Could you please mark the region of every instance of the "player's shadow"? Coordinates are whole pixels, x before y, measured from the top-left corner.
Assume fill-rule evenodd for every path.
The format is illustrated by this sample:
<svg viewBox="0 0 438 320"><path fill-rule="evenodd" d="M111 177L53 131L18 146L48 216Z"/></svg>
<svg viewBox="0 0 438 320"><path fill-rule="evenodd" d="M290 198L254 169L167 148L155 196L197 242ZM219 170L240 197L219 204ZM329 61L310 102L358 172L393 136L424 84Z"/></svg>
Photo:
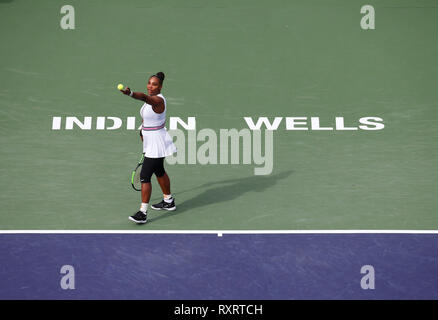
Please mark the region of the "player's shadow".
<svg viewBox="0 0 438 320"><path fill-rule="evenodd" d="M182 200L178 195L185 192L174 192L177 208L177 210L163 212L159 216L148 219L151 221L155 221L182 213L188 210L193 210L197 208L221 202L231 201L240 197L246 193L251 192L262 192L272 187L280 180L287 178L293 171L291 170L272 175L266 176L253 176L245 178L233 179L206 183L191 190L201 189L197 196L179 203L178 199Z"/></svg>

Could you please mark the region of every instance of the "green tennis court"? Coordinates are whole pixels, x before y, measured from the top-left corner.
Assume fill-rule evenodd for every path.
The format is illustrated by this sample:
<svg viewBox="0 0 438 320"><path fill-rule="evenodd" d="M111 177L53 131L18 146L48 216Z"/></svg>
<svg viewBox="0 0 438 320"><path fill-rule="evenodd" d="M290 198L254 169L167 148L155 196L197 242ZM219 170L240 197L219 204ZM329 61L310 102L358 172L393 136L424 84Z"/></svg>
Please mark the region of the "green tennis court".
<svg viewBox="0 0 438 320"><path fill-rule="evenodd" d="M112 229L135 230L307 230L325 229L438 230L438 178L437 169L438 125L437 57L438 3L432 0L408 0L360 1L356 0L264 1L156 1L72 0L67 3L56 1L2 0L0 4L0 25L2 44L0 55L0 230ZM128 118L135 117L137 128L141 121L139 113L141 103L121 94L115 87L120 82L138 91L145 91L147 77L159 71L166 73L162 92L167 99L167 116L188 121L188 117L196 117L196 132L208 128L219 134L221 129L249 129L244 117L256 120L265 116L272 124L276 116L283 118L273 134L273 169L269 175L254 175L255 163L223 164L166 164L178 210L171 213L148 210L149 222L141 227L127 220L139 207L141 195L130 186L130 176L142 150L137 130L128 129ZM375 9L375 29L363 29L361 8L369 4ZM63 5L74 7L74 29L62 29ZM361 130L360 118L379 117L384 128L377 130ZM85 130L75 123L72 129L66 129L66 117L75 117L84 125L86 116L91 118L91 127ZM299 126L308 130L287 130L286 117L305 118ZM161 190L153 178L152 203L161 201ZM336 117L343 119L345 126L356 130L336 130ZM317 118L320 126L333 130L313 130L310 118ZM98 117L106 117L106 129L97 129ZM112 130L107 128L116 123L108 117L121 119L121 127ZM59 130L53 130L54 117L62 118ZM187 139L190 132L179 126Z"/></svg>

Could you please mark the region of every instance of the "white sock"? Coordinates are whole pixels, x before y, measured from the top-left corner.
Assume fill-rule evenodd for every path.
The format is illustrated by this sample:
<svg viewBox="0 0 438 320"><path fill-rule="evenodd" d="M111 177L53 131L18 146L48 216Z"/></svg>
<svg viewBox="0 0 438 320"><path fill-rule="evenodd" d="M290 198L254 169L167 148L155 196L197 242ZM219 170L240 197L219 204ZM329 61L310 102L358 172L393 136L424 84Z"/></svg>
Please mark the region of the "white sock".
<svg viewBox="0 0 438 320"><path fill-rule="evenodd" d="M166 203L172 203L173 199L171 194L167 195L163 194L163 198Z"/></svg>
<svg viewBox="0 0 438 320"><path fill-rule="evenodd" d="M148 203L141 203L140 211L144 213L148 212L147 211Z"/></svg>

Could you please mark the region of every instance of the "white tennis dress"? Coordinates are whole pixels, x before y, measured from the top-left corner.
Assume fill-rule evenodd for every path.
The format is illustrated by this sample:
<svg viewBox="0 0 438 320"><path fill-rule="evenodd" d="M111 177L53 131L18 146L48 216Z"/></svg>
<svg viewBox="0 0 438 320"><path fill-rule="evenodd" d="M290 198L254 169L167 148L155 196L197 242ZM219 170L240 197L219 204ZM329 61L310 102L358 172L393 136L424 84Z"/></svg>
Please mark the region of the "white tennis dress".
<svg viewBox="0 0 438 320"><path fill-rule="evenodd" d="M173 142L165 127L166 115L166 100L161 93L156 96L163 98L165 109L161 114L154 112L152 106L146 103L144 103L140 111L140 114L143 120L142 124L143 146L143 150L145 157L152 158L160 158L172 155L177 151L176 147Z"/></svg>

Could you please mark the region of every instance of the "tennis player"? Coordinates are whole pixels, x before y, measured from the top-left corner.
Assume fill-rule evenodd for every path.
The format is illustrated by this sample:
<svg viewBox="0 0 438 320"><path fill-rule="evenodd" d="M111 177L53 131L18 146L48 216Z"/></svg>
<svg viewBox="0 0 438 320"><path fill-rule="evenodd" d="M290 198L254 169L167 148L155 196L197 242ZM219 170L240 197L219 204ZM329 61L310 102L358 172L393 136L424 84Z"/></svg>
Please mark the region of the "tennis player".
<svg viewBox="0 0 438 320"><path fill-rule="evenodd" d="M143 120L142 124L141 135L143 142L143 147L144 159L140 175L141 187L141 203L140 210L128 219L140 224L147 223L147 211L152 189L151 184L151 178L154 173L163 193L163 199L160 203L150 206L156 210L167 210L172 211L176 209L175 201L171 194L170 187L170 180L164 168L164 158L176 152L176 147L173 142L165 127L166 115L166 99L161 93L162 86L165 76L161 71L150 77L147 84L148 95L142 92L134 92L128 87L121 91L125 94L135 99L143 101L144 103L140 110L140 114Z"/></svg>

